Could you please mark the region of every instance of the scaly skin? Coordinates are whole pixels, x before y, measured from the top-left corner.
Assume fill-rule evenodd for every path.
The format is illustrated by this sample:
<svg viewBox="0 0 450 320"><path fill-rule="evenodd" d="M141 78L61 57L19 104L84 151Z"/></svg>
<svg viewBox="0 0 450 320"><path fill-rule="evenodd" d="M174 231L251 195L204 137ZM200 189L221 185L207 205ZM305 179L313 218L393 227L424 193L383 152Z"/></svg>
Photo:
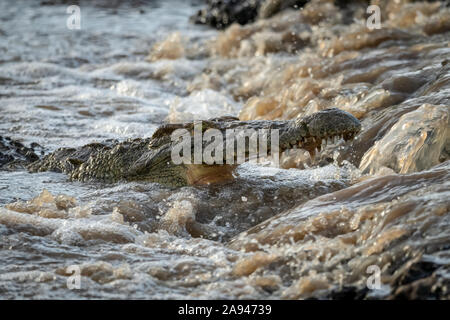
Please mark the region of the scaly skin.
<svg viewBox="0 0 450 320"><path fill-rule="evenodd" d="M72 180L98 180L113 182L122 180L131 181L149 181L156 182L171 186L181 186L213 183L232 178L232 172L236 165L230 165L184 164L176 165L172 162L171 155L172 148L175 144L171 139L171 134L174 130L183 128L193 133L194 126L193 122L183 124L165 124L158 128L151 138L129 140L112 145L95 143L84 146L78 149L68 148L61 148L33 163L28 167L31 172L50 171L64 172L69 175ZM292 148L302 148L308 150L313 156L316 149L320 149L322 140L338 136L342 137L346 140L352 139L361 129L360 122L350 114L338 109L327 109L301 119L282 121L241 121L233 117L223 117L202 121L202 132L211 128L220 130L224 138L226 129L279 129L279 152ZM268 143L268 152L270 152L270 143ZM246 144L246 156L249 151Z"/></svg>

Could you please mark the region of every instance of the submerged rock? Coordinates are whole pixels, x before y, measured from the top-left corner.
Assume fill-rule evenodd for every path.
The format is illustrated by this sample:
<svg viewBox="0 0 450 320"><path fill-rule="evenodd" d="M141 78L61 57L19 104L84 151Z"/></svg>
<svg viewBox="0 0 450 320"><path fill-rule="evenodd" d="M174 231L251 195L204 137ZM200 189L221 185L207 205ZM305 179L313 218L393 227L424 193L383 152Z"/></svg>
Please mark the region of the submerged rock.
<svg viewBox="0 0 450 320"><path fill-rule="evenodd" d="M304 298L308 297L335 298L410 298L444 299L448 297L448 272L449 260L448 245L450 237L449 202L450 160L426 171L404 175L391 175L367 180L345 189L316 198L272 218L250 229L231 240L228 247L237 250L262 252L278 256L269 264L262 263L251 272L257 275L274 273L292 281L291 286L282 293L285 298ZM379 270L379 284L375 287L369 285L371 270Z"/></svg>

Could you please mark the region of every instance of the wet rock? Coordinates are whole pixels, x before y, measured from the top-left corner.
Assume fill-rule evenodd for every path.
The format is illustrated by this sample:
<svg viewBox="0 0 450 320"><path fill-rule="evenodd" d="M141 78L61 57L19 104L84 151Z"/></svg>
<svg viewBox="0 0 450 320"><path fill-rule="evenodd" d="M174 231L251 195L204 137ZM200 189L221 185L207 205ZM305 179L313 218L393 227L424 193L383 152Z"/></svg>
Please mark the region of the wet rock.
<svg viewBox="0 0 450 320"><path fill-rule="evenodd" d="M429 187L434 190L427 190L432 195L434 191L440 192L441 185L449 176L448 170L450 162L446 162L427 171L406 175L395 175L376 178L361 182L348 188L313 199L297 207L275 216L251 228L230 241L230 247L238 249L244 248L248 251L254 251L258 243L262 245L277 245L292 242L302 242L308 240L309 235L324 236L332 238L349 233L357 229L368 219L375 223L380 223L382 227L405 214L414 214L414 210L421 212L428 210L439 215L449 212L447 206L442 198L442 208L438 205L427 208L423 207L419 198L415 198L408 206L403 206L401 198L409 193L413 194L422 188ZM387 243L401 237L404 233L400 230L394 229L399 235L394 237L392 233L385 232L371 245L366 241L367 247L365 251L369 255L379 252L384 249ZM383 214L374 219L377 212ZM421 178L422 184L416 184ZM399 200L390 204L393 199ZM425 198L425 193L420 196ZM405 200L411 197L406 196ZM384 238L384 242L379 238Z"/></svg>
<svg viewBox="0 0 450 320"><path fill-rule="evenodd" d="M450 131L449 127L450 111L449 106L437 106L429 104L424 104L416 110L403 115L398 121L381 140L377 141L374 145L363 157L359 168L365 173L373 174L385 167L390 168L399 173L406 173L424 170L429 168L439 163L443 152L446 148L446 145L450 143Z"/></svg>
<svg viewBox="0 0 450 320"><path fill-rule="evenodd" d="M16 140L6 137L0 136L0 169L11 169L24 167L28 164L40 159L36 152L43 152L43 148L39 145L37 143L33 143L28 147Z"/></svg>
<svg viewBox="0 0 450 320"><path fill-rule="evenodd" d="M446 266L431 261L421 260L411 265L399 278L397 282L393 285L394 289L388 298L389 299L449 299L450 295L450 279L444 275L449 273L448 260Z"/></svg>
<svg viewBox="0 0 450 320"><path fill-rule="evenodd" d="M301 7L308 1L294 0L282 1L278 0L207 0L207 7L197 12L197 14L191 17L191 21L198 24L206 24L218 29L223 29L235 22L244 25L255 20L260 12L260 17L266 18L284 9L291 7Z"/></svg>
<svg viewBox="0 0 450 320"><path fill-rule="evenodd" d="M449 299L450 294L448 292L450 281L446 280L446 284L440 284L436 286L437 282L443 283L442 279L439 279L434 275L426 278L420 279L409 284L398 287L393 294L388 297L388 299L407 299L409 300L414 299L414 300L418 299L422 300L427 299Z"/></svg>
<svg viewBox="0 0 450 320"><path fill-rule="evenodd" d="M448 267L449 263L448 232L448 170L450 163L447 161L427 171L404 175L391 175L364 181L351 187L313 199L293 209L277 215L233 238L227 246L232 249L273 254L283 257L286 270L282 270L283 281L292 284L283 292L283 297L292 299L313 297L317 298L360 299L408 298L445 299L448 295ZM380 271L380 288L369 289L370 268L376 266ZM260 264L255 272L261 274L268 273L271 267Z"/></svg>

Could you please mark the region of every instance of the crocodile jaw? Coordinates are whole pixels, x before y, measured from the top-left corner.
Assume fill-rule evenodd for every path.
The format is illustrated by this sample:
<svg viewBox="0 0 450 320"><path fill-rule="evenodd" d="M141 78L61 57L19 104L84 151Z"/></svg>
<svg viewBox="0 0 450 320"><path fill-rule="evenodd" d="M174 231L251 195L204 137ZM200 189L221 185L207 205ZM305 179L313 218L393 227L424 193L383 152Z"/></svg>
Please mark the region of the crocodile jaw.
<svg viewBox="0 0 450 320"><path fill-rule="evenodd" d="M332 108L318 112L306 117L296 120L292 120L287 129L280 136L280 152L290 149L295 149L299 148L307 150L313 159L316 152L321 150L322 145L326 145L330 140L341 139L347 141L353 139L361 129L361 124L354 116L347 112L336 108Z"/></svg>

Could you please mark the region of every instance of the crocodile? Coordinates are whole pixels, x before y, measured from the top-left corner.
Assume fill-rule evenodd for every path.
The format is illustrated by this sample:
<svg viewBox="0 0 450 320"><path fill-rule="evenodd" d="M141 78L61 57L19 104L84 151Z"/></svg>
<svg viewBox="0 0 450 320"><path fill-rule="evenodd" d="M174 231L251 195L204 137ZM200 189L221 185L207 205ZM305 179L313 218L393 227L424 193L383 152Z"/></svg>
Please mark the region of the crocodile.
<svg viewBox="0 0 450 320"><path fill-rule="evenodd" d="M27 166L30 172L53 171L67 173L71 180L87 181L92 180L99 180L107 182L128 181L144 181L155 182L174 187L209 184L233 179L233 172L237 164L208 164L204 162L197 164L181 163L176 165L172 160L172 149L177 141L173 141L172 134L178 129L185 129L189 132L193 132L195 123L184 123L164 124L159 127L150 138L141 138L131 139L121 142L91 143L79 148L60 148ZM296 148L301 148L309 151L312 156L319 150L324 140L340 137L347 141L353 139L362 127L359 120L349 113L336 108L332 108L317 112L311 115L299 119L283 120L264 120L242 121L235 117L227 116L201 121L201 127L202 133L211 128L217 129L225 136L226 131L232 129L266 129L270 130L278 129L279 145L278 152ZM266 146L268 153L272 153L271 144L269 140ZM245 145L246 161L249 155L248 145Z"/></svg>

